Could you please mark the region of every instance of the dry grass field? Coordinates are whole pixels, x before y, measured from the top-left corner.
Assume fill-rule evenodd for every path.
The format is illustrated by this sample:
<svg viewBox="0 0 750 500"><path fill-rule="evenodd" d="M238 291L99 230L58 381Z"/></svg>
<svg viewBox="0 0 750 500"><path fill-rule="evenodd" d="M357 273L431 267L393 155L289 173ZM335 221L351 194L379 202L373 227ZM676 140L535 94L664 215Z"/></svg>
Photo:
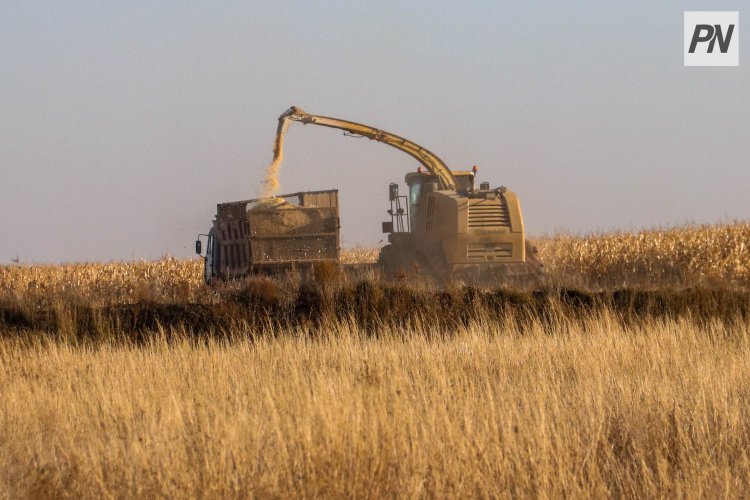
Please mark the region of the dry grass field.
<svg viewBox="0 0 750 500"><path fill-rule="evenodd" d="M542 237L536 242L547 273L547 286L537 291L478 289L457 284L441 291L406 283L383 283L371 272L348 278L332 272L320 286L310 290L293 277L280 281L255 278L208 289L201 282L200 262L167 258L157 262L0 267L0 498L107 497L531 497L744 497L750 489L750 263L746 246L750 225L735 224L627 234ZM357 249L344 257L347 262L373 261L373 250Z"/></svg>
<svg viewBox="0 0 750 500"><path fill-rule="evenodd" d="M7 340L1 344L0 465L5 492L11 497L106 497L110 496L183 497L512 497L517 496L740 497L750 489L750 341L746 323L697 325L684 321L649 322L627 328L605 314L575 323L530 324L523 335L506 324L470 324L447 338L433 338L429 326L372 336L345 324L326 331L322 338L310 340L304 331L279 332L279 337L229 342L166 342L156 336L147 346L104 345L82 348L54 342L20 346Z"/></svg>

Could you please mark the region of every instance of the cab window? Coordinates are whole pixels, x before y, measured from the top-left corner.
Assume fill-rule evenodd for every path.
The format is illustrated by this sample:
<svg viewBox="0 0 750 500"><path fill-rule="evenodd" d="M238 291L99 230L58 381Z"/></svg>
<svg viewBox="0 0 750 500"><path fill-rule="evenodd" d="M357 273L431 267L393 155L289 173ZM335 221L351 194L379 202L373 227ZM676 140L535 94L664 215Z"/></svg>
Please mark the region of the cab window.
<svg viewBox="0 0 750 500"><path fill-rule="evenodd" d="M419 200L421 192L422 186L422 182L421 181L417 182L414 182L410 185L409 190L409 205L410 227L414 227L415 218L416 214L416 206Z"/></svg>
<svg viewBox="0 0 750 500"><path fill-rule="evenodd" d="M410 195L409 199L410 207L410 211L413 211L418 201L421 192L422 184L421 182L416 182L410 185Z"/></svg>

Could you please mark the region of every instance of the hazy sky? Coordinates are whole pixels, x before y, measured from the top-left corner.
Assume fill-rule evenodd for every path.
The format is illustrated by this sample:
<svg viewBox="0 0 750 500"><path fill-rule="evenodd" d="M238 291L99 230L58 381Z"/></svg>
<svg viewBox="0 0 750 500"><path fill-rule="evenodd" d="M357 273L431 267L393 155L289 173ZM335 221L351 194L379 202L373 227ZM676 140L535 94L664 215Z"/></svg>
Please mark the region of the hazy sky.
<svg viewBox="0 0 750 500"><path fill-rule="evenodd" d="M407 137L437 153L453 168L480 167L480 179L515 190L520 195L528 234L583 232L750 219L750 55L747 10L740 1L624 2L388 2L44 1L0 1L0 261L47 262L191 256L196 234L208 231L217 203L255 197L270 159L277 116L293 104L312 112L366 123ZM281 175L282 191L339 188L344 246L377 244L387 205L387 185L418 166L410 157L379 143L344 137L335 130L294 124L288 133ZM740 67L683 67L683 10L740 10Z"/></svg>

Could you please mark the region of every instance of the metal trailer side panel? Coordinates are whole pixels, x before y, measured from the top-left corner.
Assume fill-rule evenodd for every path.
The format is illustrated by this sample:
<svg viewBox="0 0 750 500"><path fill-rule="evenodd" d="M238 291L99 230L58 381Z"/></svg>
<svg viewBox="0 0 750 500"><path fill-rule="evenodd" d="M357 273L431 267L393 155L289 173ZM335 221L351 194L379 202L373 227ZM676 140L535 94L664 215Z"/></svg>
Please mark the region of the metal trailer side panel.
<svg viewBox="0 0 750 500"><path fill-rule="evenodd" d="M309 264L320 261L338 261L340 253L338 190L295 193L279 196L291 204L279 209L267 208L256 204L259 200L248 200L219 204L213 228L215 236L214 246L217 253L214 272L225 279L244 275L256 268L286 267Z"/></svg>
<svg viewBox="0 0 750 500"><path fill-rule="evenodd" d="M248 219L250 231L249 238L251 247L252 265L317 261L338 259L338 219L336 211L331 208L298 207L275 210L248 210Z"/></svg>

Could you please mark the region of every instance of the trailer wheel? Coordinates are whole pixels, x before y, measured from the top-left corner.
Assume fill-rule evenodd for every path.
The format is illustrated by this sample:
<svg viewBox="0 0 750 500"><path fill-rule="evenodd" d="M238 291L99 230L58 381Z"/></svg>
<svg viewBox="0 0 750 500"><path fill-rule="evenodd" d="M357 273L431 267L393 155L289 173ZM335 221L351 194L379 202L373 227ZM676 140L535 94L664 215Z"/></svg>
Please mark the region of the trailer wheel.
<svg viewBox="0 0 750 500"><path fill-rule="evenodd" d="M425 255L421 253L417 253L412 261L412 269L416 277L421 278L425 278L432 277L434 273L433 267L428 259Z"/></svg>
<svg viewBox="0 0 750 500"><path fill-rule="evenodd" d="M377 263L378 267L385 276L391 275L393 268L393 245L386 245L380 249Z"/></svg>

